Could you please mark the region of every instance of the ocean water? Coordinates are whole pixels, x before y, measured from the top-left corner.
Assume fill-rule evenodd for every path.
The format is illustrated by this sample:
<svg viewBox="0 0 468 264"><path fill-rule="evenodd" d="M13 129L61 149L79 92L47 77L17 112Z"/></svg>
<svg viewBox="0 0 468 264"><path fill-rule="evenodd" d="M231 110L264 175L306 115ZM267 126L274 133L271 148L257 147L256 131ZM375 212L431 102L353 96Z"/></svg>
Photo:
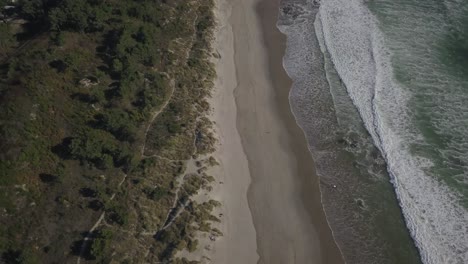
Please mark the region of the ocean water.
<svg viewBox="0 0 468 264"><path fill-rule="evenodd" d="M290 95L291 107L298 123L305 133L321 179L322 202L337 243L348 263L468 263L468 0L282 0L278 28L287 35L287 48L283 65L294 82Z"/></svg>

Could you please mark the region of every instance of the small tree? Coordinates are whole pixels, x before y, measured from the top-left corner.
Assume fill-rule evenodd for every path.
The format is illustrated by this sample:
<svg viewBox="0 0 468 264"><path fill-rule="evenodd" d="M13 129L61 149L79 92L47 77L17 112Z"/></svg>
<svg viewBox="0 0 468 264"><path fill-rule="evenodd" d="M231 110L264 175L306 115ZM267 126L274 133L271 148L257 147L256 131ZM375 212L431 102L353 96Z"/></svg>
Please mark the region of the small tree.
<svg viewBox="0 0 468 264"><path fill-rule="evenodd" d="M91 247L91 254L94 258L99 260L105 256L105 252L113 236L113 235L112 231L105 229L97 232L96 238L94 239L92 244Z"/></svg>

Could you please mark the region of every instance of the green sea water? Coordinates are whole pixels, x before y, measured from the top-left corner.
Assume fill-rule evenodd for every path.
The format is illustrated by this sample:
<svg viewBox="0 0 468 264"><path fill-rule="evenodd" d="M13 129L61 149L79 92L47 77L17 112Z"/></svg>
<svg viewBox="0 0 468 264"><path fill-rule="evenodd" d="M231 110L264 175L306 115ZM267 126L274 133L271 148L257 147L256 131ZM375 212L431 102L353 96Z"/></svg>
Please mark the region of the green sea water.
<svg viewBox="0 0 468 264"><path fill-rule="evenodd" d="M395 78L411 95L410 100L406 106L411 117L412 132L417 135L411 143L413 155L422 156L434 164L426 168L426 172L449 186L461 195L461 203L468 206L468 70L468 1L457 1L451 0L441 1L401 0L397 1L377 0L369 2L369 6L379 21L379 27L385 35L389 47L393 54L392 59L392 65L395 71Z"/></svg>
<svg viewBox="0 0 468 264"><path fill-rule="evenodd" d="M320 6L320 28L323 33L324 46L336 71L373 142L383 157L407 227L424 263L468 263L468 66L468 2L460 0L371 0L367 1L351 0L322 0ZM370 158L356 158L366 165ZM334 98L335 109L341 104Z"/></svg>
<svg viewBox="0 0 468 264"><path fill-rule="evenodd" d="M335 238L348 263L415 263L438 264L443 263L468 264L468 0L284 0L278 28L289 37L284 66L294 83L290 96L292 109L298 123L305 133L321 179L322 201Z"/></svg>

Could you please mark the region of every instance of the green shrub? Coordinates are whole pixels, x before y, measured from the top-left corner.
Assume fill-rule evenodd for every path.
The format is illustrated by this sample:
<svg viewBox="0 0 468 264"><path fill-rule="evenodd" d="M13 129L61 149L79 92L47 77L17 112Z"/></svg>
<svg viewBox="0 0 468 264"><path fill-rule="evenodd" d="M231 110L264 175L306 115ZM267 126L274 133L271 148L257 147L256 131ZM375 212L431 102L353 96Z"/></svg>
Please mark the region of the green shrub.
<svg viewBox="0 0 468 264"><path fill-rule="evenodd" d="M111 230L105 229L103 230L97 231L96 237L95 237L91 246L91 252L92 256L96 259L102 259L105 255L106 250L113 236L113 232Z"/></svg>

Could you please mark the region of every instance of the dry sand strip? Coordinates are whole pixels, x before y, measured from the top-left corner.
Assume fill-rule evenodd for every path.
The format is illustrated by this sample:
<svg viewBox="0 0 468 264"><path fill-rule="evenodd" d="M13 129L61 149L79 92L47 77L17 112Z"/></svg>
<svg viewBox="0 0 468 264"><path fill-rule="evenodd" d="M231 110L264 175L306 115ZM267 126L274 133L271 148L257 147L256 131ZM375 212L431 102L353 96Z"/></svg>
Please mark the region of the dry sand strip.
<svg viewBox="0 0 468 264"><path fill-rule="evenodd" d="M218 238L210 252L205 252L211 260L204 263L225 264L231 263L240 264L257 263L258 259L256 240L256 235L247 199L247 193L251 180L247 158L242 147L240 136L236 127L237 113L234 95L234 89L238 86L234 61L234 42L232 28L229 19L231 12L231 4L224 0L216 0L216 6L215 13L217 20L216 41L214 47L215 51L220 55L220 59L216 61L216 67L217 77L213 94L210 104L213 108L212 119L215 123L215 127L219 142L218 148L214 155L220 165L210 169L209 174L214 175L221 184L216 184L210 195L222 203L221 211L216 213L222 213L221 224L218 228L223 232L224 236Z"/></svg>

